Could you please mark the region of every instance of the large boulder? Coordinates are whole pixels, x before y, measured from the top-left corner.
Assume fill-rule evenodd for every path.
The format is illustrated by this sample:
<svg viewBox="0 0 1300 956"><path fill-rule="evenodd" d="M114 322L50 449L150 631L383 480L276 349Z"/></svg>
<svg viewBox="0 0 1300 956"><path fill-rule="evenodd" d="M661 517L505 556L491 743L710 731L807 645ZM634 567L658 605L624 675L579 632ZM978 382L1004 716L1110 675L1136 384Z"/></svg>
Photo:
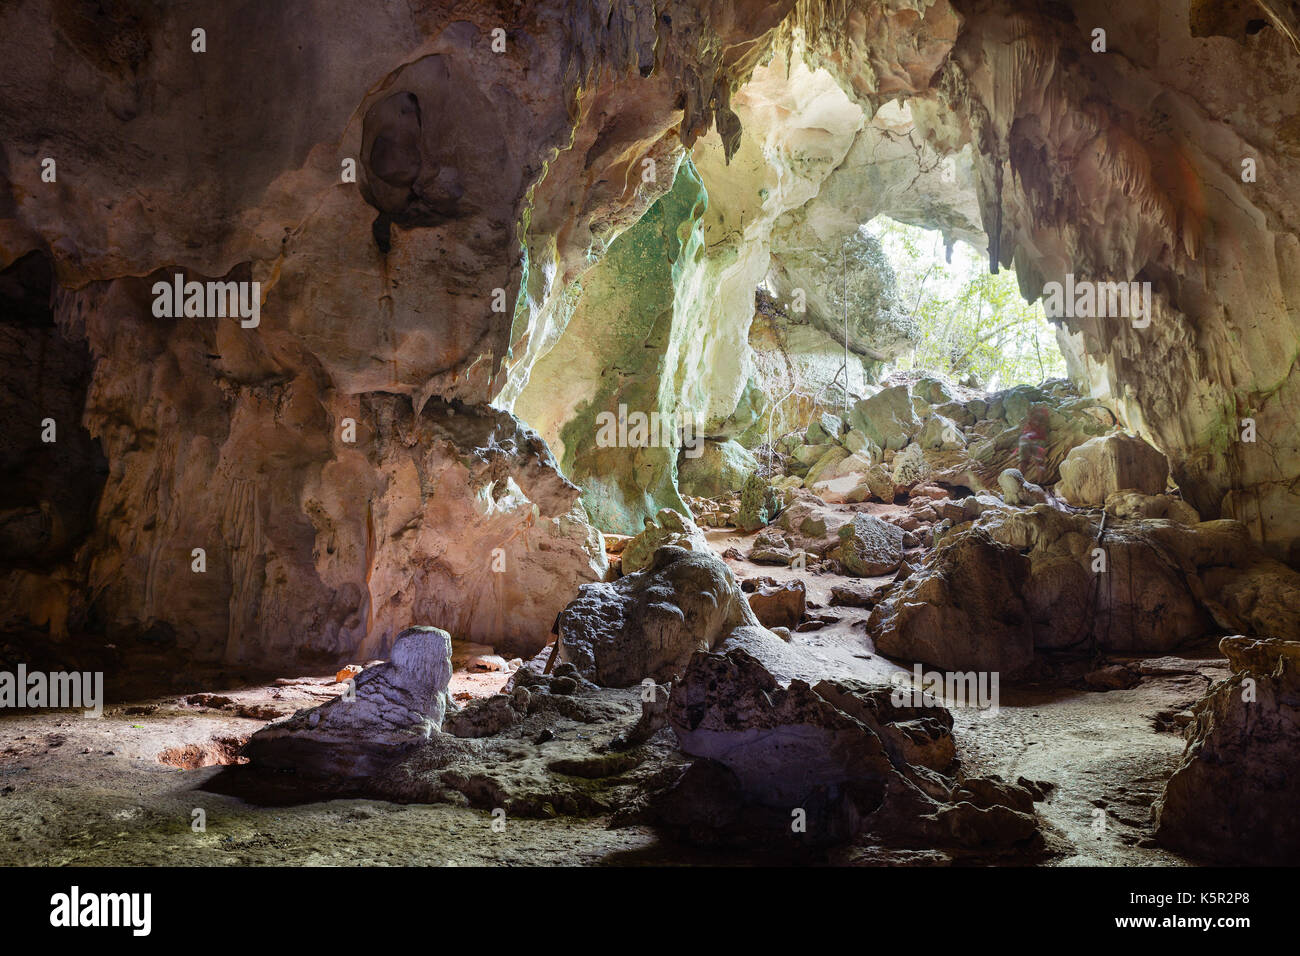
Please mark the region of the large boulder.
<svg viewBox="0 0 1300 956"><path fill-rule="evenodd" d="M916 442L924 449L958 450L966 447L966 440L961 430L955 422L941 414L935 412L928 417L917 437Z"/></svg>
<svg viewBox="0 0 1300 956"><path fill-rule="evenodd" d="M1034 650L1055 651L1091 647L1121 653L1163 654L1184 643L1226 628L1284 640L1300 632L1300 573L1263 555L1240 522L1221 520L1189 526L1165 519L1108 519L1105 527L1092 515L1068 513L1044 504L1018 510L970 497L962 502L942 501L940 511L957 523L911 575L882 594L869 622L878 650L890 655L950 667L1013 671L1027 664Z"/></svg>
<svg viewBox="0 0 1300 956"><path fill-rule="evenodd" d="M909 487L931 478L932 468L922 448L915 444L909 444L894 457L892 465L892 480L895 485L901 487Z"/></svg>
<svg viewBox="0 0 1300 956"><path fill-rule="evenodd" d="M986 850L1030 840L1038 833L1029 791L991 779L969 778L959 783L942 775L955 752L951 737L952 717L935 699L921 695L899 702L894 688L847 680L823 680L813 685L795 678L784 687L763 664L742 649L720 654L696 654L669 698L668 719L683 752L697 759L658 802L658 819L703 838L728 830L750 846L757 839L778 839L806 845L823 845L863 835L872 842L929 847L947 846ZM791 820L802 820L804 828L792 828Z"/></svg>
<svg viewBox="0 0 1300 956"><path fill-rule="evenodd" d="M821 412L810 423L805 434L805 439L809 445L813 445L840 441L844 430L844 424L842 418L828 412Z"/></svg>
<svg viewBox="0 0 1300 956"><path fill-rule="evenodd" d="M893 573L902 561L903 530L896 525L884 521L872 515L859 513L854 515L852 521L838 528L840 562L849 574L859 577L870 577Z"/></svg>
<svg viewBox="0 0 1300 956"><path fill-rule="evenodd" d="M838 445L833 445L811 466L804 479L805 485L811 488L818 484L824 476L831 474L837 467L851 457L848 450Z"/></svg>
<svg viewBox="0 0 1300 956"><path fill-rule="evenodd" d="M1239 636L1225 638L1220 645L1236 670L1230 679L1216 683L1194 708L1194 720L1186 732L1188 743L1181 761L1155 806L1156 839L1164 846L1215 862L1254 865L1293 865L1300 860L1300 816L1295 812L1300 780L1300 643L1274 640L1257 641Z"/></svg>
<svg viewBox="0 0 1300 956"><path fill-rule="evenodd" d="M829 506L819 497L807 491L798 491L793 497L776 521L775 526L781 529L783 538L791 548L824 556L838 545L838 531L852 519L844 510Z"/></svg>
<svg viewBox="0 0 1300 956"><path fill-rule="evenodd" d="M804 617L806 606L806 587L802 581L796 580L782 583L768 584L757 588L748 595L748 603L760 623L767 628L784 627L792 630L797 627Z"/></svg>
<svg viewBox="0 0 1300 956"><path fill-rule="evenodd" d="M757 469L757 463L752 453L734 440L722 442L703 440L695 449L683 449L678 462L678 485L683 494L705 498L716 498L741 489L747 477Z"/></svg>
<svg viewBox="0 0 1300 956"><path fill-rule="evenodd" d="M561 613L558 620L560 659L573 663L582 676L602 686L627 687L649 678L659 681L671 680L683 669L694 652L710 650L739 626L760 626L726 564L709 552L694 553L670 544L657 549L647 569L626 575L616 581L585 584L577 596Z"/></svg>
<svg viewBox="0 0 1300 956"><path fill-rule="evenodd" d="M758 661L742 650L733 650L724 655L695 655L669 700L669 722L685 754L718 761L737 775L743 797L764 805L792 808L805 805L815 789L843 787L852 781L871 781L880 785L895 772L880 738L860 723L816 694L806 682L795 680L785 689Z"/></svg>
<svg viewBox="0 0 1300 956"><path fill-rule="evenodd" d="M320 706L298 712L255 733L242 751L252 764L269 769L287 769L307 776L356 778L373 775L403 757L410 750L440 730L450 705L447 690L452 671L450 634L436 627L410 627L398 635L389 661L364 669L354 678L353 690Z"/></svg>
<svg viewBox="0 0 1300 956"><path fill-rule="evenodd" d="M971 531L945 538L920 570L894 588L872 611L868 626L878 652L909 661L922 662L949 671L990 671L1007 678L1025 673L1034 659L1034 627L1023 593L1030 576L1030 562L1018 550L993 540L986 532Z"/></svg>
<svg viewBox="0 0 1300 956"><path fill-rule="evenodd" d="M1029 559L1030 573L1022 592L1033 624L1035 646L1044 649L1078 649L1094 642L1101 649L1120 652L1163 653L1209 632L1212 622L1198 595L1197 565L1190 552L1196 548L1195 537L1185 527L1164 521L1109 521L1103 531L1099 521L1087 515L1066 513L1042 504L1027 510L987 509L974 525L996 541L1022 552Z"/></svg>
<svg viewBox="0 0 1300 956"><path fill-rule="evenodd" d="M661 546L670 545L701 553L709 552L707 540L703 532L690 517L672 509L661 509L655 519L646 518L643 531L626 542L622 552L622 569L625 574L643 570L652 563L655 553Z"/></svg>
<svg viewBox="0 0 1300 956"><path fill-rule="evenodd" d="M824 468L819 467L810 472L804 484L826 502L842 502L863 482L867 474L875 467L867 455L846 453Z"/></svg>
<svg viewBox="0 0 1300 956"><path fill-rule="evenodd" d="M1070 451L1060 465L1061 480L1056 487L1057 494L1075 506L1102 507L1110 495L1120 491L1131 490L1147 495L1157 495L1165 491L1169 470L1165 456L1141 439L1121 433L1091 438Z"/></svg>
<svg viewBox="0 0 1300 956"><path fill-rule="evenodd" d="M883 450L897 450L903 448L920 430L921 424L916 414L907 385L900 385L884 389L875 395L854 404L850 416L850 425L865 435L870 442Z"/></svg>
<svg viewBox="0 0 1300 956"><path fill-rule="evenodd" d="M1200 517L1193 508L1181 499L1166 494L1148 495L1132 490L1125 490L1108 495L1103 506L1106 513L1117 518L1129 519L1138 518L1155 518L1172 520L1185 525L1194 525L1200 523Z"/></svg>

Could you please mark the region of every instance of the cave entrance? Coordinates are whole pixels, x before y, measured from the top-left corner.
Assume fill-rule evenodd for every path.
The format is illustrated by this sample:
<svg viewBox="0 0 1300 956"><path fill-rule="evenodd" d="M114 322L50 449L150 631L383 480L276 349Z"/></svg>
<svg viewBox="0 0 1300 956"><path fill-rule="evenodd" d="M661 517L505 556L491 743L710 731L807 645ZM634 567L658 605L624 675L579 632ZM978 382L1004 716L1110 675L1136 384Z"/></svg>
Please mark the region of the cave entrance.
<svg viewBox="0 0 1300 956"><path fill-rule="evenodd" d="M1013 267L990 273L986 253L962 240L947 240L939 230L927 229L880 215L861 228L880 246L892 271L898 298L911 328L912 347L900 355L888 370L927 375L991 392L1020 385L1038 385L1047 380L1066 378L1067 369L1054 326L1049 322L1041 298L1028 303L1023 297Z"/></svg>

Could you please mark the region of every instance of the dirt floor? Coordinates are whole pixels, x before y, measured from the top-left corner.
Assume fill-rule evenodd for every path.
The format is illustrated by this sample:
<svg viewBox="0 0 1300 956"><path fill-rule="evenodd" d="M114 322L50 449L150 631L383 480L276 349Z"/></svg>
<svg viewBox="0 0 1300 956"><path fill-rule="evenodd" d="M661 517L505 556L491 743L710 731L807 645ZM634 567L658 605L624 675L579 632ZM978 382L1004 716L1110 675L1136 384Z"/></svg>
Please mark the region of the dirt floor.
<svg viewBox="0 0 1300 956"><path fill-rule="evenodd" d="M490 812L453 804L405 805L365 799L339 799L280 806L260 806L201 788L234 761L242 741L274 717L319 703L342 691L332 675L239 683L217 674L202 691L150 695L108 706L99 720L68 711L10 712L0 718L0 865L387 865L577 865L745 863L739 858L664 842L646 827L607 828L608 818L510 819L494 828ZM1184 748L1179 726L1210 681L1227 675L1226 662L1209 645L1188 656L1145 662L1142 682L1131 690L1080 690L1078 680L1002 689L996 715L956 707L954 732L964 771L1053 782L1051 798L1036 806L1056 851L1046 865L1144 865L1188 862L1151 844L1150 808ZM807 652L811 677L839 675L878 680L903 669L875 655L865 631L866 609L826 607L836 575L805 575L811 610L839 616L835 624L793 634L791 644ZM451 692L462 700L496 692L508 674L458 671ZM792 578L797 572L728 559L738 577ZM905 862L865 850L852 848L832 859L845 863ZM724 530L708 535L718 552L749 547L746 538Z"/></svg>

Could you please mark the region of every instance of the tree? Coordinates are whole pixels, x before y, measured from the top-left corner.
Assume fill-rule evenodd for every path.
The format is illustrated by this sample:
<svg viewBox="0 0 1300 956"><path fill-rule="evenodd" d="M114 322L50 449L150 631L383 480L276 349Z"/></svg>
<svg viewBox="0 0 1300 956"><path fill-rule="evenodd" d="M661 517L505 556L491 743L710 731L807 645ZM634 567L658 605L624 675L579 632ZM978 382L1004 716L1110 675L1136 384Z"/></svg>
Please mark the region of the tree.
<svg viewBox="0 0 1300 956"><path fill-rule="evenodd" d="M989 389L1037 383L1046 378L1065 376L1066 367L1040 301L1028 303L1022 299L1014 272L1006 268L995 275L988 272L984 259L963 243L956 243L949 263L940 233L905 224L880 216L864 227L881 243L896 273L899 299L910 309L916 345L909 361L900 362L899 367L923 370L958 380L972 374Z"/></svg>

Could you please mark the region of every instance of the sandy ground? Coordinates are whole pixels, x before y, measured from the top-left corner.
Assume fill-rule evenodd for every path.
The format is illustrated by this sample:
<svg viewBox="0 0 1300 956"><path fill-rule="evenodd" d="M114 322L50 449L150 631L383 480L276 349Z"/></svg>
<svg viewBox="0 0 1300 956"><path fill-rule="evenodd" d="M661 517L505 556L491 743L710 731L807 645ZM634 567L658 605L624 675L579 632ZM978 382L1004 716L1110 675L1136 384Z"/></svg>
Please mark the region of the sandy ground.
<svg viewBox="0 0 1300 956"><path fill-rule="evenodd" d="M9 712L0 717L0 865L388 865L593 865L745 862L664 842L646 828L607 829L605 818L512 819L496 832L489 813L454 805L400 805L365 799L330 800L287 806L259 806L201 788L236 757L239 745L273 716L318 703L341 691L331 674L243 684L214 683L205 694L150 696L108 707L100 720L67 711ZM1176 728L1158 718L1185 710L1226 667L1210 646L1126 691L1090 692L1059 685L1003 688L996 716L957 708L955 733L964 770L1049 781L1057 787L1038 809L1061 851L1048 865L1143 865L1187 862L1152 845L1150 808L1184 748ZM841 620L822 629L795 633L791 638L825 674L880 679L904 669L876 655L865 630L865 609L825 607L836 575L806 575L811 610L837 614ZM509 675L458 671L451 690L461 699L494 693ZM739 577L793 578L793 571L728 560ZM748 550L745 538L724 530L709 533L714 548Z"/></svg>

